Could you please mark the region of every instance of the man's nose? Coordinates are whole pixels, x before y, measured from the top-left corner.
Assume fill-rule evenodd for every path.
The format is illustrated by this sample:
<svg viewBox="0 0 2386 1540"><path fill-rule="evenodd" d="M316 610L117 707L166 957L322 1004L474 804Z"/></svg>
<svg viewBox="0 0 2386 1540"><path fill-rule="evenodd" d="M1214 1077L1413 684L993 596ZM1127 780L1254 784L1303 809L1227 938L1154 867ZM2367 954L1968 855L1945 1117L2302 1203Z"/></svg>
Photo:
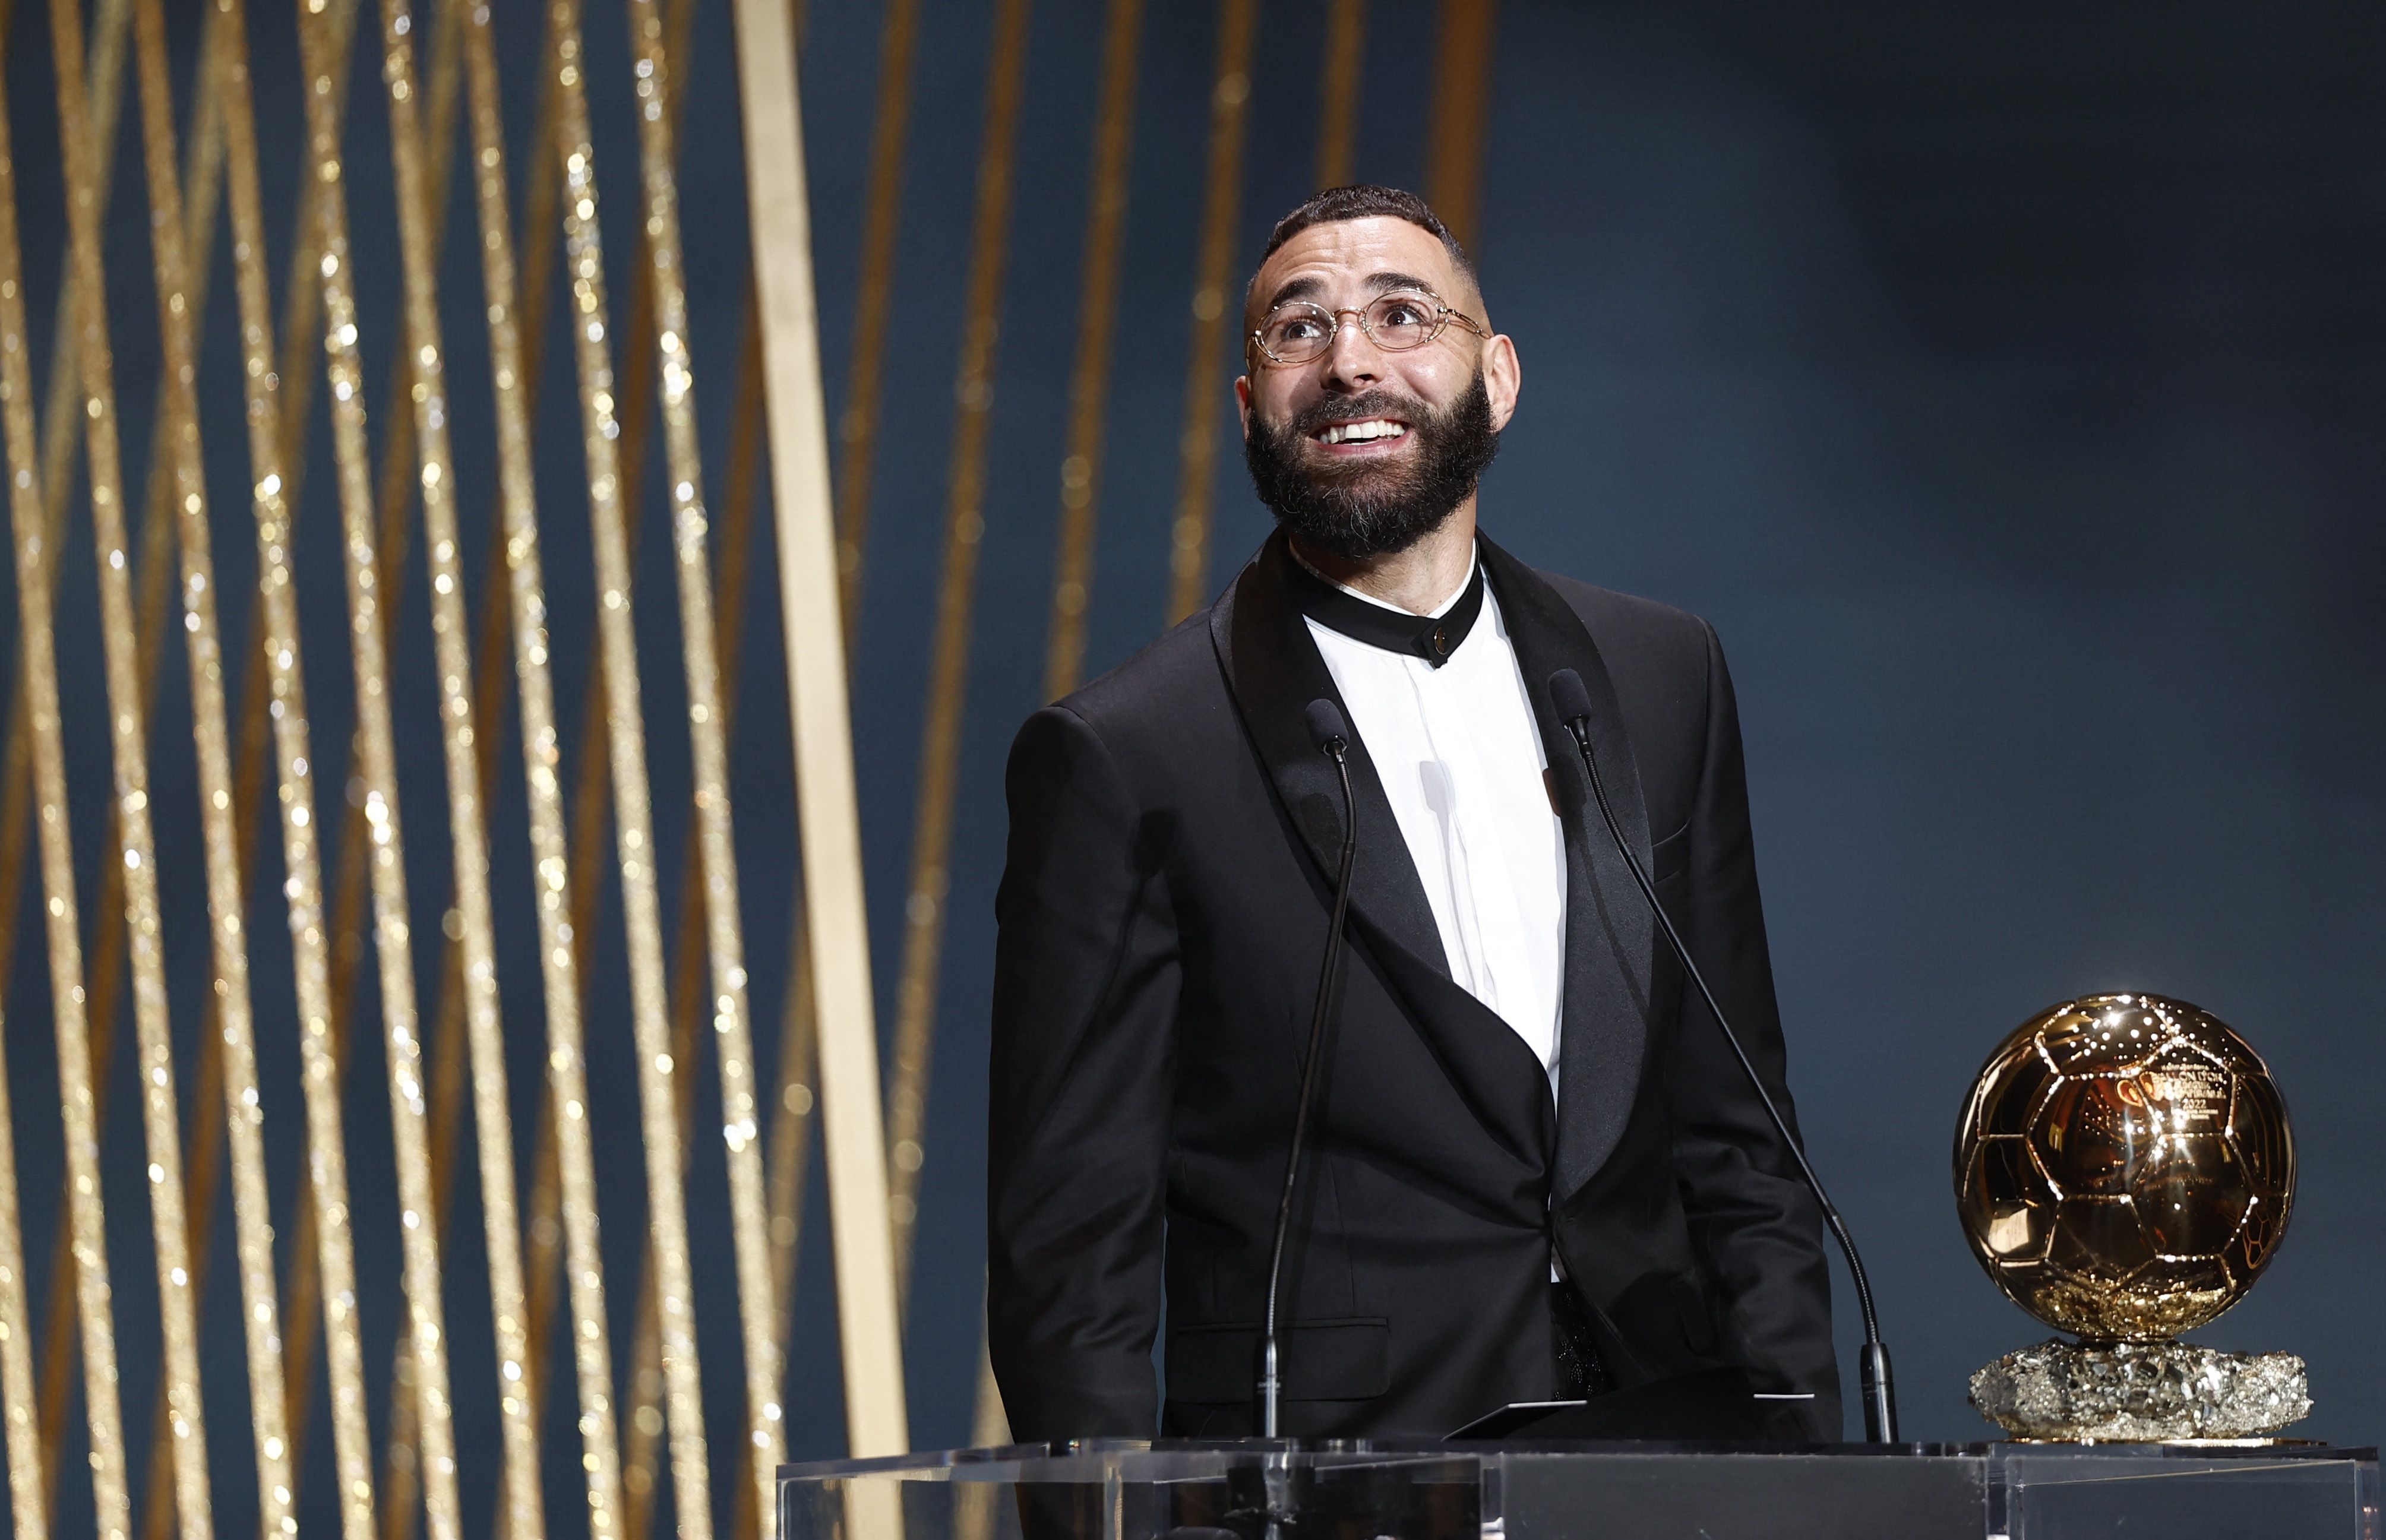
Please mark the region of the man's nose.
<svg viewBox="0 0 2386 1540"><path fill-rule="evenodd" d="M1358 312L1346 310L1337 317L1338 325L1324 358L1323 382L1328 390L1354 391L1380 382L1384 355L1362 325Z"/></svg>

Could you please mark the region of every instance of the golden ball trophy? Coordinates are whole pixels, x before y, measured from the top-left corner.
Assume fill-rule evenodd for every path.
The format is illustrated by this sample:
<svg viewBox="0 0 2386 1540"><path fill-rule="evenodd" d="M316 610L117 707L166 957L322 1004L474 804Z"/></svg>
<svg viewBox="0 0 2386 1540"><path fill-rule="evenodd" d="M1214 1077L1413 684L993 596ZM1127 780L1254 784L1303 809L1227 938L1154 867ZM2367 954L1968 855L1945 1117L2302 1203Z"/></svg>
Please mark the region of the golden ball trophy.
<svg viewBox="0 0 2386 1540"><path fill-rule="evenodd" d="M2196 1006L2147 994L2085 996L2050 1008L2018 1028L1991 1056L1973 1087L1955 1139L1954 1175L1962 1222L1976 1257L2003 1294L2044 1323L2075 1333L2010 1354L1973 1375L1971 1404L2014 1437L2058 1442L2258 1439L2300 1420L2310 1410L2304 1363L2292 1354L2231 1354L2175 1340L2220 1315L2245 1294L2271 1258L2289 1223L2294 1179L2293 1140L2284 1103L2263 1061L2234 1031Z"/></svg>

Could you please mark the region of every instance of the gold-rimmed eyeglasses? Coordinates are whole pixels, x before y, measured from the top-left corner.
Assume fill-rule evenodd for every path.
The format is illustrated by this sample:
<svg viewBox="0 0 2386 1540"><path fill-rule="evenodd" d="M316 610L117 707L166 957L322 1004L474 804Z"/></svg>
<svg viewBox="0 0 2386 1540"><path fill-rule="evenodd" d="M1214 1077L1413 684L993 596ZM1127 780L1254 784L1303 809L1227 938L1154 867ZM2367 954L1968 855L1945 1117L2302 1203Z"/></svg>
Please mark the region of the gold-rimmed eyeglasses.
<svg viewBox="0 0 2386 1540"><path fill-rule="evenodd" d="M1381 294L1365 307L1333 309L1305 301L1289 301L1274 307L1250 335L1250 344L1274 364L1287 366L1312 362L1331 348L1347 315L1356 317L1361 330L1380 350L1405 353L1437 339L1452 321L1479 337L1488 337L1488 327L1446 305L1429 292L1404 290Z"/></svg>

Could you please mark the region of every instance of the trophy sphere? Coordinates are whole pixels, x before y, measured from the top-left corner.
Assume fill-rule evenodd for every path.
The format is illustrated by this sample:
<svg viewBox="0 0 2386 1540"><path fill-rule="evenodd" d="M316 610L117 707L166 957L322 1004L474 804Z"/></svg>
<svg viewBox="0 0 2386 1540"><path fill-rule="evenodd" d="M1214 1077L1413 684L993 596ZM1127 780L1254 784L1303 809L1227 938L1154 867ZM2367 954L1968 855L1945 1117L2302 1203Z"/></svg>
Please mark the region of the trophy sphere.
<svg viewBox="0 0 2386 1540"><path fill-rule="evenodd" d="M2227 1025L2192 1005L2147 994L2085 996L2050 1008L2018 1028L1991 1056L1971 1092L1955 1138L1954 1174L1960 1217L1973 1251L2000 1290L2040 1321L2093 1342L2157 1342L2209 1322L2242 1296L2268 1261L2288 1226L2294 1178L2293 1143L2285 1104L2260 1057Z"/></svg>

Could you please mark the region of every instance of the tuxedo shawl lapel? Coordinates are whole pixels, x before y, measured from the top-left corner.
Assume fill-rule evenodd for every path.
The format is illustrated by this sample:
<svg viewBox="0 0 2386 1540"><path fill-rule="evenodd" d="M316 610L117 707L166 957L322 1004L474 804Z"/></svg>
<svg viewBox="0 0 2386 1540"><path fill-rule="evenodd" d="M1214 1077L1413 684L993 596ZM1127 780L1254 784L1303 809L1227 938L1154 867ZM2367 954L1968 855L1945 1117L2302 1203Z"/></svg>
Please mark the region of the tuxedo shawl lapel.
<svg viewBox="0 0 2386 1540"><path fill-rule="evenodd" d="M1452 980L1438 926L1377 772L1354 726L1349 759L1360 837L1352 874L1351 926L1409 1010L1445 1072L1491 1134L1515 1157L1536 1165L1547 1158L1554 1132L1546 1080L1538 1058L1506 1023ZM1338 780L1331 762L1311 741L1302 717L1309 701L1331 698L1349 720L1349 710L1290 595L1288 551L1280 531L1273 535L1210 613L1212 640L1231 695L1291 822L1328 891L1338 869L1342 832Z"/></svg>
<svg viewBox="0 0 2386 1540"><path fill-rule="evenodd" d="M1478 533L1477 549L1499 602L1542 737L1563 831L1568 878L1555 1196L1562 1202L1598 1171L1622 1135L1639 1089L1651 976L1654 923L1593 802L1575 742L1559 720L1547 687L1551 673L1571 667L1581 676L1591 705L1589 738L1611 806L1644 870L1653 870L1649 826L1639 775L1610 674L1587 627L1560 594L1538 574Z"/></svg>

